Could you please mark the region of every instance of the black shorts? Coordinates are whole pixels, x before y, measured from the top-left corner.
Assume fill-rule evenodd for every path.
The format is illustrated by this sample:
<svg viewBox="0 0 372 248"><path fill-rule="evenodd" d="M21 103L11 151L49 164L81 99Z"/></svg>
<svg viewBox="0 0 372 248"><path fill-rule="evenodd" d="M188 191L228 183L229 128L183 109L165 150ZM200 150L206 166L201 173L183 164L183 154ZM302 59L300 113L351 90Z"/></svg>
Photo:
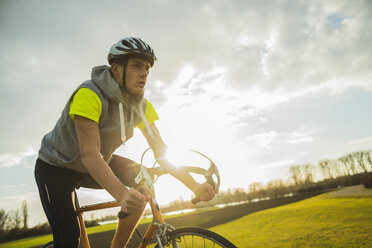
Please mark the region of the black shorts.
<svg viewBox="0 0 372 248"><path fill-rule="evenodd" d="M54 247L78 247L79 243L80 231L74 201L74 195L73 193L75 188L83 187L101 189L101 188L90 175L64 168L51 165L38 158L36 162L35 171L35 177L37 184L42 205L52 230L54 242ZM134 178L138 173L140 165L126 158L114 155L110 166L114 173L125 185L130 186L134 184Z"/></svg>
<svg viewBox="0 0 372 248"><path fill-rule="evenodd" d="M79 225L73 199L73 192L76 186L78 186L85 176L85 174L71 170L50 165L38 158L36 162L35 171L35 177L42 205L52 230L54 242L54 247L78 247L80 232Z"/></svg>

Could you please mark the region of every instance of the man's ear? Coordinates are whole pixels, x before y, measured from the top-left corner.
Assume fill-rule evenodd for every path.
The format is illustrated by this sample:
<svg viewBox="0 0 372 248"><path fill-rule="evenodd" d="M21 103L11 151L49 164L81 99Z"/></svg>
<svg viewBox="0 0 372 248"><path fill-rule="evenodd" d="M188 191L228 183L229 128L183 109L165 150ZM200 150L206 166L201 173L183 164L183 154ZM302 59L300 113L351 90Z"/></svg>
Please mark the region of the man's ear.
<svg viewBox="0 0 372 248"><path fill-rule="evenodd" d="M110 69L113 74L117 73L117 66L119 66L115 63L113 63L112 62L111 67Z"/></svg>
<svg viewBox="0 0 372 248"><path fill-rule="evenodd" d="M112 74L114 77L115 78L119 77L120 73L119 71L121 68L121 66L120 65L116 63L112 63L111 65L111 69L110 69Z"/></svg>

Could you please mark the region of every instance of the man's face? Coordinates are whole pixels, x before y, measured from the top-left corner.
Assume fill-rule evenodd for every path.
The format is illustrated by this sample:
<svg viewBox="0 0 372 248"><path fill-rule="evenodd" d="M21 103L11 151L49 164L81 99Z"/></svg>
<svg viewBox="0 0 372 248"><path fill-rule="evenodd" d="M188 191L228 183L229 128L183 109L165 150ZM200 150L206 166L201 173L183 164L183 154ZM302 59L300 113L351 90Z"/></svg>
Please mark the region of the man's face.
<svg viewBox="0 0 372 248"><path fill-rule="evenodd" d="M145 86L147 81L147 77L151 68L151 65L147 60L139 58L133 57L128 59L128 63L126 69L126 85L128 90L130 94L136 95L143 94L145 89Z"/></svg>

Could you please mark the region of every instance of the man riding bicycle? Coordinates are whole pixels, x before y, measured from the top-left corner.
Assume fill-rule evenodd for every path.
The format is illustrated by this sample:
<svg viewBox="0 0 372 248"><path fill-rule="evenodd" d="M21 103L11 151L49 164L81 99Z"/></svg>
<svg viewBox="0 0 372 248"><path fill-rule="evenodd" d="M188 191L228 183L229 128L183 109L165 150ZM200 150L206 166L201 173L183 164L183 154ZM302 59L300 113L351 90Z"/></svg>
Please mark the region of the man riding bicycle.
<svg viewBox="0 0 372 248"><path fill-rule="evenodd" d="M91 79L83 83L73 92L53 130L43 137L35 169L35 176L43 208L53 232L54 247L78 247L80 232L76 213L74 209L72 192L76 187L105 188L121 205L121 211L130 215L123 219L119 219L118 227L113 242L113 246L125 246L140 218L149 197L149 191L144 188L136 189L126 187L131 185L138 170L138 164L126 158L113 154L115 150L133 136L134 127L139 128L142 132L152 150L159 165L169 170L171 175L178 179L203 201L208 201L214 197L215 193L214 187L207 183L199 184L187 173L179 171L164 158L167 148L155 124L159 117L150 102L144 97L144 93L148 75L156 59L153 49L140 38L123 38L111 47L108 56L109 66L99 66L92 69Z"/></svg>

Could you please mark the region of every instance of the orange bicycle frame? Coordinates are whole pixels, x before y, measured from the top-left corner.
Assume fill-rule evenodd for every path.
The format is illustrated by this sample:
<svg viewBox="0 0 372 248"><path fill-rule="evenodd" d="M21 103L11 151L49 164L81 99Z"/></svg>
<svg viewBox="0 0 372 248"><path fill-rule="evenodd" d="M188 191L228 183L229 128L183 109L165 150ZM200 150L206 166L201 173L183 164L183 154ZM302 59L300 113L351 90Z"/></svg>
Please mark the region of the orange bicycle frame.
<svg viewBox="0 0 372 248"><path fill-rule="evenodd" d="M115 207L119 207L121 203L114 201L110 201L112 202L108 202L77 207L76 211L80 225L80 230L82 243L84 248L90 248L90 245L85 224L84 223L83 214L84 212L97 210ZM157 204L151 198L150 206L152 210L153 216L153 220L149 225L143 238L139 247L140 248L145 248L149 243L152 237L155 230L155 222L162 224L164 223L160 210Z"/></svg>

